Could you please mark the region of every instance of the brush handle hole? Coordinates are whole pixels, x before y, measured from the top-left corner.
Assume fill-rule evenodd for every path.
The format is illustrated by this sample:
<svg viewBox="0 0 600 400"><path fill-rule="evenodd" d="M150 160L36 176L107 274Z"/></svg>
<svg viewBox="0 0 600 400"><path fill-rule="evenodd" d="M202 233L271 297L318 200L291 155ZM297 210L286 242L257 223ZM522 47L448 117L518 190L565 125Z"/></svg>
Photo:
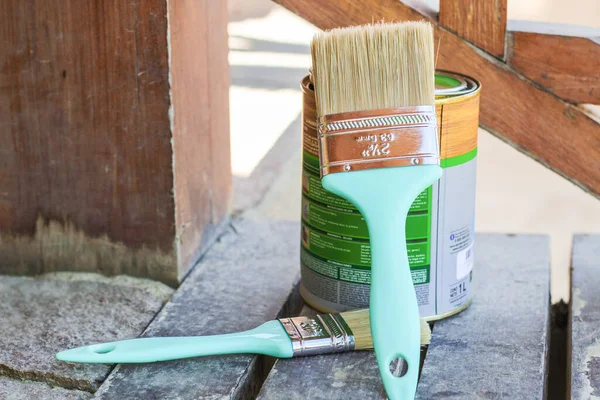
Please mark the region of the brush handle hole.
<svg viewBox="0 0 600 400"><path fill-rule="evenodd" d="M407 361L403 358L399 356L398 356L391 361L389 365L389 370L391 374L395 377L401 377L405 376L408 371L409 366Z"/></svg>
<svg viewBox="0 0 600 400"><path fill-rule="evenodd" d="M106 343L108 344L102 344L91 346L91 349L94 353L99 354L106 354L111 352L116 349L116 344L112 344Z"/></svg>

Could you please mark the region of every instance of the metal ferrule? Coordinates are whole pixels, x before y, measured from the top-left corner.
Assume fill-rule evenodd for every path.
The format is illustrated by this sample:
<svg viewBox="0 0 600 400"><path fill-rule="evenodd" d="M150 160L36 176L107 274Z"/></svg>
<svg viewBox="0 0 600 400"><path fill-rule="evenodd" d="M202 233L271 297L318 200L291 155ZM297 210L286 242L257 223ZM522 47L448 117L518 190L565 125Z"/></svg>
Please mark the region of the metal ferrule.
<svg viewBox="0 0 600 400"><path fill-rule="evenodd" d="M318 125L318 137L320 149L321 177L332 173L379 168L428 164L435 164L439 165L440 161L435 106L415 106L334 114L320 117Z"/></svg>
<svg viewBox="0 0 600 400"><path fill-rule="evenodd" d="M279 320L288 334L292 342L293 348L293 356L302 356L322 354L344 352L354 350L354 337L350 328L339 314L326 314L324 315L318 315L314 318L304 317L285 318Z"/></svg>

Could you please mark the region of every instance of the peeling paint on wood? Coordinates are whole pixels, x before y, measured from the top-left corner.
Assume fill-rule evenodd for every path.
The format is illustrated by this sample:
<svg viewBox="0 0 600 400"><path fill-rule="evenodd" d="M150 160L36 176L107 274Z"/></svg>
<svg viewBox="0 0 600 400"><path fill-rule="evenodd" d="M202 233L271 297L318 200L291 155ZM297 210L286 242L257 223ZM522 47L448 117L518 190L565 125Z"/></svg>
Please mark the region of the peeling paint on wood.
<svg viewBox="0 0 600 400"><path fill-rule="evenodd" d="M570 324L571 328L571 377L570 392L572 400L581 400L600 399L600 292L598 288L600 284L600 234L590 235L579 234L574 236L572 256L572 299Z"/></svg>
<svg viewBox="0 0 600 400"><path fill-rule="evenodd" d="M123 274L154 279L176 286L178 282L176 270L177 261L173 252L165 253L159 249L150 249L144 246L137 249L130 248L121 243L112 242L106 235L96 238L90 237L69 223L64 224L53 220L46 220L40 216L37 220L34 234L30 236L26 235L12 235L0 232L0 271L7 274L22 275L36 275L50 272L61 271L96 272L105 275L118 275Z"/></svg>

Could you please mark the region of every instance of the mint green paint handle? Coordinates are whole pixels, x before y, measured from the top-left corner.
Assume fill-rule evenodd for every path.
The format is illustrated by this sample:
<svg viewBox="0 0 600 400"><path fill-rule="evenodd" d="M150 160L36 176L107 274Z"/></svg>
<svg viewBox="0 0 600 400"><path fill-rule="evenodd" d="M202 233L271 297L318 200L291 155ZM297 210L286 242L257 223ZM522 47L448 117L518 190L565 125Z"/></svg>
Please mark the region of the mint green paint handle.
<svg viewBox="0 0 600 400"><path fill-rule="evenodd" d="M412 203L420 193L437 180L442 174L442 168L433 164L420 166L384 168L326 175L322 181L324 187L354 204L364 216L368 227L371 247L372 270L370 296L370 305L371 327L376 356L382 378L388 397L393 400L413 399L416 391L420 358L420 326L418 305L409 267L406 246L405 226L407 214ZM403 358L408 364L408 372L402 377L395 377L389 369L390 362L399 357Z"/></svg>
<svg viewBox="0 0 600 400"><path fill-rule="evenodd" d="M293 352L291 340L279 321L275 320L266 323L254 329L242 332L222 335L191 337L162 337L142 338L98 344L76 348L59 352L56 356L58 360L69 362L86 363L142 363L173 360L201 356L244 353L263 354L280 358L292 358Z"/></svg>

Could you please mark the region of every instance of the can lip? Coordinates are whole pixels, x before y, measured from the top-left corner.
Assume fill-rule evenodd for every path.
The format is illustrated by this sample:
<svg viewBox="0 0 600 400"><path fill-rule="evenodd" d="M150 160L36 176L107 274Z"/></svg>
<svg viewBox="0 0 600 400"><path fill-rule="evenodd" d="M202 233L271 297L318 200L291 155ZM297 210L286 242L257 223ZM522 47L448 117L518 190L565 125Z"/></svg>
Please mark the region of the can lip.
<svg viewBox="0 0 600 400"><path fill-rule="evenodd" d="M449 80L453 80L458 83L454 86L443 86L436 83L435 96L460 96L476 91L479 85L475 80L464 75L442 70L436 70L436 82L438 77L445 78Z"/></svg>
<svg viewBox="0 0 600 400"><path fill-rule="evenodd" d="M301 88L302 92L308 94L312 94L312 99L310 100L314 103L315 100L314 95L314 87L312 81L311 81L309 76L307 75L302 79L301 84ZM306 102L306 97L305 100Z"/></svg>
<svg viewBox="0 0 600 400"><path fill-rule="evenodd" d="M456 97L472 93L478 90L481 86L479 82L474 79L462 74L460 74L444 70L435 70L436 80L437 81L439 77L451 79L457 82L456 86L444 86L436 84L435 95L437 100L438 97L445 98L449 98ZM302 84L301 84L303 91L313 91L312 66L309 70L309 74L302 79Z"/></svg>
<svg viewBox="0 0 600 400"><path fill-rule="evenodd" d="M455 74L449 73L436 73L435 76L436 83L435 84L435 91L436 95L440 95L453 94L459 93L465 90L468 86L467 80L463 77ZM445 81L450 81L448 85L444 85Z"/></svg>

